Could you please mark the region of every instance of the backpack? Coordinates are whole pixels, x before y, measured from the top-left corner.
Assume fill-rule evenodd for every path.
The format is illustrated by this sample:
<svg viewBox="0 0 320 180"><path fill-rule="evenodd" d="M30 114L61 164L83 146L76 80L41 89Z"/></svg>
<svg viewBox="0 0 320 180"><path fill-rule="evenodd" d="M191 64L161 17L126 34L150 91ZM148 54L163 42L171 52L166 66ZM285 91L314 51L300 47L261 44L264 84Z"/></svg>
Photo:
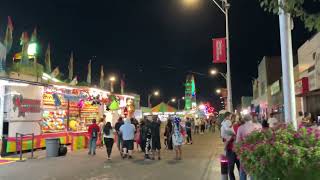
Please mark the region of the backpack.
<svg viewBox="0 0 320 180"><path fill-rule="evenodd" d="M93 138L97 138L98 136L98 131L96 127L93 127L92 130L91 137Z"/></svg>

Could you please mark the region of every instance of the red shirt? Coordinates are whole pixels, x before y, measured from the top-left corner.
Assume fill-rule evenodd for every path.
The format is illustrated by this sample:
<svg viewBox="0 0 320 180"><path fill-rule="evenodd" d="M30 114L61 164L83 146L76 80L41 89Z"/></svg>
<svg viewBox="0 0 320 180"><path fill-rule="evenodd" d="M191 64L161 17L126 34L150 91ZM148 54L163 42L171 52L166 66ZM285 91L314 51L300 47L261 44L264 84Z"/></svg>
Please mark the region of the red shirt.
<svg viewBox="0 0 320 180"><path fill-rule="evenodd" d="M95 128L99 134L100 130L99 126L95 123L93 123L93 124L89 126L88 131L89 136L91 137L92 133L92 129Z"/></svg>
<svg viewBox="0 0 320 180"><path fill-rule="evenodd" d="M240 126L239 124L234 124L233 127L233 129L235 133L234 137L233 135L229 142L227 146L227 150L232 150L233 152L234 142L235 141L238 129Z"/></svg>

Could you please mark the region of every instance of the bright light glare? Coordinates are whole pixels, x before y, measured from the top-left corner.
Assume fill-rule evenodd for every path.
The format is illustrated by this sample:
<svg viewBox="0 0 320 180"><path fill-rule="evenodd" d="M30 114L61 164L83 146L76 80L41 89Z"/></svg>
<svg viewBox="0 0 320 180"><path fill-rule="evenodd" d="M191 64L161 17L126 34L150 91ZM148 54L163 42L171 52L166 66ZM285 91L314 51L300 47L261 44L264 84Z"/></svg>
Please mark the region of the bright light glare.
<svg viewBox="0 0 320 180"><path fill-rule="evenodd" d="M171 101L174 102L177 100L174 98L172 98Z"/></svg>
<svg viewBox="0 0 320 180"><path fill-rule="evenodd" d="M221 89L217 89L216 92L218 94L222 93L221 92Z"/></svg>
<svg viewBox="0 0 320 180"><path fill-rule="evenodd" d="M186 99L184 98L186 97L182 97L182 100Z"/></svg>
<svg viewBox="0 0 320 180"><path fill-rule="evenodd" d="M210 71L211 76L212 75L216 75L217 74L217 70L214 70L214 69Z"/></svg>
<svg viewBox="0 0 320 180"><path fill-rule="evenodd" d="M116 80L115 76L112 76L108 79L112 82L114 82Z"/></svg>
<svg viewBox="0 0 320 180"><path fill-rule="evenodd" d="M37 44L36 43L32 43L30 44L29 45L27 51L28 55L29 55L33 56L37 54Z"/></svg>
<svg viewBox="0 0 320 180"><path fill-rule="evenodd" d="M203 110L204 109L206 108L205 105L201 104L199 105L199 109Z"/></svg>
<svg viewBox="0 0 320 180"><path fill-rule="evenodd" d="M242 115L246 115L249 114L249 111L246 109L242 110L241 113Z"/></svg>
<svg viewBox="0 0 320 180"><path fill-rule="evenodd" d="M199 3L199 0L182 0L184 5L189 6L193 6Z"/></svg>
<svg viewBox="0 0 320 180"><path fill-rule="evenodd" d="M159 96L159 91L155 91L154 94L155 96Z"/></svg>

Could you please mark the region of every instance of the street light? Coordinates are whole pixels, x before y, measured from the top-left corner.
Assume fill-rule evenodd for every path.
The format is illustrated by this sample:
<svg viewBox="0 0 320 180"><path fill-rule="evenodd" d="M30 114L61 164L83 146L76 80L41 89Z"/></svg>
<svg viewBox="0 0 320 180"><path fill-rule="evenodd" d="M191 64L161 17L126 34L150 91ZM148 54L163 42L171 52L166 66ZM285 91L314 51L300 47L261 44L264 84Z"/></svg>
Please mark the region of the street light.
<svg viewBox="0 0 320 180"><path fill-rule="evenodd" d="M214 76L218 74L220 74L226 81L227 79L227 75L224 73L220 72L215 69L211 69L210 72L210 74Z"/></svg>
<svg viewBox="0 0 320 180"><path fill-rule="evenodd" d="M156 91L152 92L154 93L148 94L148 107L151 108L152 106L151 101L151 97L154 96L159 96L160 94L160 93L157 89Z"/></svg>
<svg viewBox="0 0 320 180"><path fill-rule="evenodd" d="M232 93L231 80L231 76L230 57L230 51L229 32L229 16L228 18L229 13L230 3L228 3L228 0L221 0L221 5L216 1L218 0L212 0L215 4L221 11L225 16L226 26L226 42L227 50L226 48L227 54L227 71L226 76L228 95L227 99L228 105L228 111L231 112L233 111L232 98ZM195 4L194 0L189 0L190 1L189 4L187 0L185 0L183 1L186 6L191 4L193 1L192 5L193 4ZM200 2L200 0L197 0L197 2Z"/></svg>
<svg viewBox="0 0 320 180"><path fill-rule="evenodd" d="M219 94L221 93L221 89L216 89L216 93Z"/></svg>
<svg viewBox="0 0 320 180"><path fill-rule="evenodd" d="M116 81L116 77L114 76L110 76L109 80L110 82L110 90L112 94L114 91L114 82Z"/></svg>

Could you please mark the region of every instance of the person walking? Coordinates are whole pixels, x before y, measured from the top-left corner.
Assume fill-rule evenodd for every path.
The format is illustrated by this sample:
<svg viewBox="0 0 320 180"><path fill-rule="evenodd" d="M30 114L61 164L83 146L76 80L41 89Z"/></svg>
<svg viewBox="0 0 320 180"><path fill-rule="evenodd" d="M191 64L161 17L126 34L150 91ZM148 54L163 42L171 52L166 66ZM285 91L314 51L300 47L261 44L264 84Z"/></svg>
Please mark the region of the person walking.
<svg viewBox="0 0 320 180"><path fill-rule="evenodd" d="M236 137L236 143L240 143L242 141L250 134L255 131L260 131L262 128L262 126L255 123L251 121L253 120L251 116L252 115L245 115L243 118L244 125L243 123L238 129ZM245 180L247 179L247 175L245 171L242 166L240 166L240 180ZM241 165L241 161L240 160L240 165Z"/></svg>
<svg viewBox="0 0 320 180"><path fill-rule="evenodd" d="M173 126L173 130L172 139L173 145L175 149L176 154L175 159L177 160L181 160L182 158L182 145L184 140L181 132L183 127L180 125L181 119L177 117L174 120Z"/></svg>
<svg viewBox="0 0 320 180"><path fill-rule="evenodd" d="M91 124L88 129L89 141L89 150L88 155L96 155L96 145L100 130L99 126L96 123L96 119L93 119Z"/></svg>
<svg viewBox="0 0 320 180"><path fill-rule="evenodd" d="M100 118L99 124L98 124L100 131L101 132L99 136L98 141L100 144L98 146L99 148L103 148L104 142L103 133L103 129L105 125L105 123L104 118Z"/></svg>
<svg viewBox="0 0 320 180"><path fill-rule="evenodd" d="M120 128L121 136L122 134L123 146L123 155L122 157L124 158L129 157L127 158L132 159L132 154L134 146L134 140L135 130L135 126L132 124L131 123L129 119L126 119L124 123ZM128 151L128 155L127 153Z"/></svg>
<svg viewBox="0 0 320 180"><path fill-rule="evenodd" d="M105 126L104 124L103 131L103 136L106 148L108 160L111 160L111 155L114 142L114 135L115 131L112 127L110 122L107 122Z"/></svg>
<svg viewBox="0 0 320 180"><path fill-rule="evenodd" d="M186 127L187 139L187 144L193 144L192 139L192 126L190 118L187 118L186 120L185 129Z"/></svg>
<svg viewBox="0 0 320 180"><path fill-rule="evenodd" d="M151 122L147 119L146 118L145 131L145 160L147 160L151 159L150 154L151 156L152 146L152 137Z"/></svg>
<svg viewBox="0 0 320 180"><path fill-rule="evenodd" d="M237 132L239 127L240 127L240 122L236 120L236 116L234 113L231 117L232 127L235 133L227 143L226 150L226 154L228 161L228 169L229 179L231 180L235 180L234 170L234 166L236 165L239 172L240 175L240 162L238 158L237 157L236 153L234 151L234 144L236 137Z"/></svg>
<svg viewBox="0 0 320 180"><path fill-rule="evenodd" d="M167 124L165 128L164 137L165 135L165 144L167 149L169 150L173 150L172 137L173 128L172 124L172 120L170 119L168 119Z"/></svg>
<svg viewBox="0 0 320 180"><path fill-rule="evenodd" d="M201 119L200 124L200 134L204 134L206 126L206 121L203 119Z"/></svg>
<svg viewBox="0 0 320 180"><path fill-rule="evenodd" d="M231 119L232 115L230 112L226 112L224 115L224 119L221 123L221 136L222 140L224 143L224 148L226 154L227 151L227 147L228 143L232 137L235 133L233 130L232 125Z"/></svg>
<svg viewBox="0 0 320 180"><path fill-rule="evenodd" d="M160 128L161 124L160 120L156 117L154 117L153 120L150 125L151 129L151 133L152 135L151 139L152 145L152 160L155 160L156 157L155 157L157 153L158 160L161 160L160 152L161 148L160 133Z"/></svg>
<svg viewBox="0 0 320 180"><path fill-rule="evenodd" d="M195 121L195 129L194 134L199 134L200 123L201 123L199 118L196 118Z"/></svg>
<svg viewBox="0 0 320 180"><path fill-rule="evenodd" d="M141 151L145 153L146 141L146 133L147 129L146 131L145 119L143 119L142 121L141 119L140 126L140 145Z"/></svg>
<svg viewBox="0 0 320 180"><path fill-rule="evenodd" d="M121 136L120 128L124 123L122 117L120 117L116 123L115 125L115 129L117 134L117 147L119 151L121 156L123 156L123 150L122 152L123 148L122 150L123 145L122 134Z"/></svg>

